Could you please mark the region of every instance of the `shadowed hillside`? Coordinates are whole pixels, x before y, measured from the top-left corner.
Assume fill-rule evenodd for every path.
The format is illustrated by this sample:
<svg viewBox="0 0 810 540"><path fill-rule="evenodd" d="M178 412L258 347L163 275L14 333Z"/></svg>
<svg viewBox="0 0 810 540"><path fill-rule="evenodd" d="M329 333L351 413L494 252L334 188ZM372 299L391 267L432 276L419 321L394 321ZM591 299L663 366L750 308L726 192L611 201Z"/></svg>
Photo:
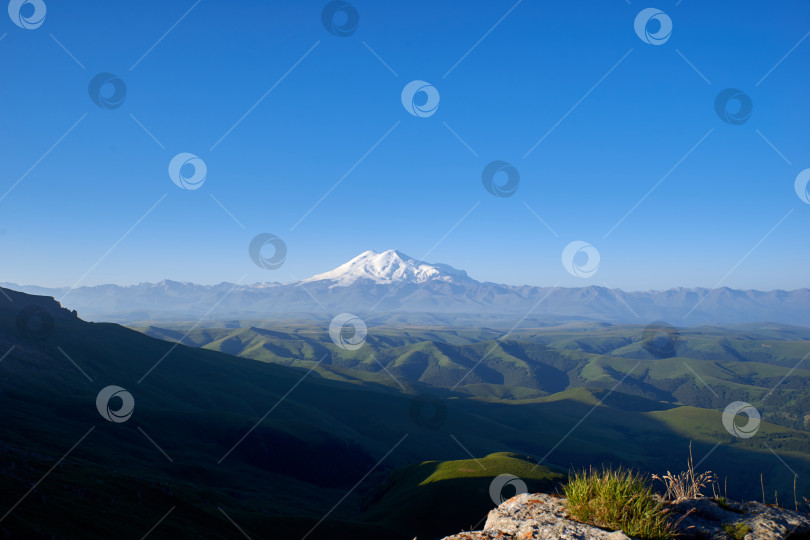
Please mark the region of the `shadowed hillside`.
<svg viewBox="0 0 810 540"><path fill-rule="evenodd" d="M810 425L805 416L810 406L810 365L803 363L810 352L810 330L800 327L766 324L731 327L698 327L678 330L671 351L655 351L646 337L649 327L582 322L544 328L516 330L503 339L504 333L490 329L426 327L422 326L372 327L361 349L347 351L335 345L323 328L315 325L281 326L270 329L251 325L235 328L211 327L192 329L184 325L138 327L149 335L265 362L317 370L323 377L348 382L371 382L397 389L425 386L439 387L478 397L517 399L540 397L576 387L611 389L656 401L717 409L739 400L757 405L765 419L783 426L806 430Z"/></svg>
<svg viewBox="0 0 810 540"><path fill-rule="evenodd" d="M602 462L633 465L657 473L681 465L689 440L695 440L695 455L707 456L703 465L729 478L728 490L740 498L756 496L759 488L750 477L764 472L770 490L788 493L794 477L766 446L766 442L798 474L800 495L808 491L810 436L764 422L756 439L735 440L722 427L719 411L679 406L608 390L576 388L538 398L518 400L484 399L412 382L406 390L357 380L350 384L321 378L318 373L165 342L116 325L86 323L51 300L3 290L0 306L2 468L0 532L6 536L108 538L111 531L148 531L159 522L149 538L218 537L236 534L229 517L249 534L299 538L319 523L309 538L411 538L419 519L421 494L445 483L413 481L433 466L423 465L401 483L393 469L427 461L462 460L508 450L529 456L543 467L554 463L564 469ZM472 526L491 499L477 488L457 492L458 520ZM99 392L113 384L132 395L135 410L120 422L110 421L125 403L119 394L106 408L96 405ZM479 478L482 483L512 469L507 460L495 460ZM416 506L397 504L397 513L386 509L401 493ZM446 351L447 344L437 344L424 352ZM452 481L455 473L432 478Z"/></svg>

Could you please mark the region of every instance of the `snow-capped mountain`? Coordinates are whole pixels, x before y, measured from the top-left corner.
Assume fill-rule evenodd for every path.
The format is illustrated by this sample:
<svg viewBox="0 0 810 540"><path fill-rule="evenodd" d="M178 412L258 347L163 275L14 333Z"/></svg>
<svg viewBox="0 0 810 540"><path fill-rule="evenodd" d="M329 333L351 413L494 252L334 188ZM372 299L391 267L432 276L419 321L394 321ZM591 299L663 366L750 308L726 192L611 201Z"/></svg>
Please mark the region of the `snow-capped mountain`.
<svg viewBox="0 0 810 540"><path fill-rule="evenodd" d="M424 283L430 281L438 281L452 283L473 283L465 272L444 264L432 264L417 260L397 250L388 250L381 253L373 251L366 251L344 264L330 271L316 275L300 282L307 283L322 281L332 282L330 286L347 286L353 284L359 280L369 280L376 284L411 283Z"/></svg>
<svg viewBox="0 0 810 540"><path fill-rule="evenodd" d="M129 286L105 285L73 289L0 284L14 290L61 299L64 307L77 311L82 319L129 323L154 320L197 321L204 317L217 320L298 319L328 320L342 312L354 313L375 324L390 323L502 325L508 327L521 319L532 325L570 319L588 319L608 322L645 324L663 320L675 326L691 326L709 323L729 324L765 321L810 326L810 290L768 291L692 288L679 288L662 291L631 292L594 286L576 288L515 286L479 282L451 266L420 261L395 250L381 252L367 251L330 271L293 283L274 283L201 285L167 280Z"/></svg>

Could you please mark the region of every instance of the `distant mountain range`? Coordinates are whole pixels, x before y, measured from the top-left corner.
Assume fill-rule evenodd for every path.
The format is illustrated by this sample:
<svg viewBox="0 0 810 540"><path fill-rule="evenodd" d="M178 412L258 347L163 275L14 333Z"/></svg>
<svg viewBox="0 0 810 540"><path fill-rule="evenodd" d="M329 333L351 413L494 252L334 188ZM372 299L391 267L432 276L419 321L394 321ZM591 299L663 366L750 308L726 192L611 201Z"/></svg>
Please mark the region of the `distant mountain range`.
<svg viewBox="0 0 810 540"><path fill-rule="evenodd" d="M0 285L27 293L63 298L65 307L77 310L84 319L129 323L148 320L211 319L264 319L269 318L328 319L340 312L352 312L370 321L436 324L511 324L520 320L537 323L570 319L588 319L621 323L645 323L661 320L678 327L702 324L731 324L764 321L810 326L810 289L764 291L731 289L679 288L662 291L626 291L596 286L575 288L524 286L513 286L473 280L464 271L445 264L425 263L392 249L381 253L367 251L333 270L291 283L273 283L201 285L167 280L130 286L104 285L76 288L47 288L6 283Z"/></svg>

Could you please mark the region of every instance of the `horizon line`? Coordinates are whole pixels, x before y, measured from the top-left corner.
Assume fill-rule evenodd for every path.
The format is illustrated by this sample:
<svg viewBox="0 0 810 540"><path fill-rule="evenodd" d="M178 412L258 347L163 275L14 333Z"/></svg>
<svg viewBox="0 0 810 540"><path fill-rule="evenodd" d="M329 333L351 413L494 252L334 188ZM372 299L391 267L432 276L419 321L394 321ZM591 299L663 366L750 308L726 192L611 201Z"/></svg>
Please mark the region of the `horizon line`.
<svg viewBox="0 0 810 540"><path fill-rule="evenodd" d="M478 284L499 286L513 288L562 289L586 289L593 288L626 293L661 293L675 290L702 291L728 290L733 291L763 293L784 292L788 293L793 292L810 290L810 287L802 287L791 289L774 288L770 289L749 288L694 286L672 286L667 288L637 289L633 290L596 284L584 284L580 286L538 285L525 284L519 285L513 285L489 281L480 281L469 278ZM240 284L230 281L221 281L214 283L202 283L190 281L182 281L165 278L159 281L146 281L128 284L110 283L100 283L92 285L84 285L74 288L68 285L54 286L49 286L33 284L22 284L4 281L0 283L0 287L21 292L13 287L36 288L54 290L76 290L103 287L110 287L129 288L146 285L158 285L165 282L183 285L190 285L210 288L224 285L245 288L254 288L261 285L282 286L295 286L304 283L307 279L286 282L272 281L261 281L245 284ZM422 283L405 282L373 283L377 285L394 285L404 283L419 285L439 280L430 280ZM310 281L307 283L317 283L317 281ZM332 280L318 280L322 281L334 281Z"/></svg>

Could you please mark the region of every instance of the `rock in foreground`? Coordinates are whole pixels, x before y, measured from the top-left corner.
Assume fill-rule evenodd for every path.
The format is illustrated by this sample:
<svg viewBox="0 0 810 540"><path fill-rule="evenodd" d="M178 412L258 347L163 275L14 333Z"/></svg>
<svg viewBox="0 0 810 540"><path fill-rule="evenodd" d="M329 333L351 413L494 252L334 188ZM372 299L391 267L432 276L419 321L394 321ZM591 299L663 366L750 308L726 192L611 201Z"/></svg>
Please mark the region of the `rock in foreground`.
<svg viewBox="0 0 810 540"><path fill-rule="evenodd" d="M710 499L684 500L671 503L673 521L679 521L677 529L679 539L724 540L739 538L746 540L778 540L790 538L810 538L810 516L753 502L743 503L729 502L722 507ZM508 540L630 540L622 531L609 531L572 520L568 516L565 499L554 495L546 494L523 494L512 498L490 511L483 531L465 532L447 537L443 540L487 540L491 539Z"/></svg>
<svg viewBox="0 0 810 540"><path fill-rule="evenodd" d="M444 540L514 539L553 540L625 540L630 538L620 532L612 532L568 519L565 499L550 494L522 494L508 500L489 512L483 531L465 532L444 538Z"/></svg>

